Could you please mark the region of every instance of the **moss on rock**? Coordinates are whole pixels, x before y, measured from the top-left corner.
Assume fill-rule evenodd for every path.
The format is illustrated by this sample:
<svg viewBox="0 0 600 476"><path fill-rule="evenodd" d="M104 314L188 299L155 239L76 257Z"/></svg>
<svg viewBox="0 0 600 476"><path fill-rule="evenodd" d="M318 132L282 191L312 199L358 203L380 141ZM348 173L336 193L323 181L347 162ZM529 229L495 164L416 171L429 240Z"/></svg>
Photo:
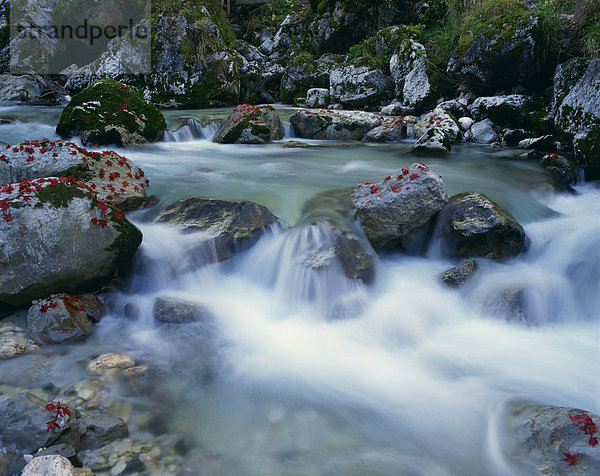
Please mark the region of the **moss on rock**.
<svg viewBox="0 0 600 476"><path fill-rule="evenodd" d="M57 134L65 138L69 138L75 135L80 135L84 143L92 145L106 145L110 144L125 145L159 140L166 127L164 116L155 106L146 102L139 91L135 88L111 79L102 79L74 96L69 104L63 111L56 129Z"/></svg>

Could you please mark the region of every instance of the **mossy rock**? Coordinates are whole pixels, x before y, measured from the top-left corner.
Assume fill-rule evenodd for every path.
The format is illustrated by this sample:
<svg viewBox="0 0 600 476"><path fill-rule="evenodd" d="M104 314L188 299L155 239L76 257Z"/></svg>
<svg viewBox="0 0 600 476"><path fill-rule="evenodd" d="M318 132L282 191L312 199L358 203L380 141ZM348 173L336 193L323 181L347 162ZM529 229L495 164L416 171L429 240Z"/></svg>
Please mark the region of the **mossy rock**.
<svg viewBox="0 0 600 476"><path fill-rule="evenodd" d="M164 116L155 106L146 102L139 91L135 88L111 79L102 79L74 96L67 107L63 111L56 129L57 134L64 138L69 138L75 135L81 136L82 142L87 145L104 145L115 144L121 146L160 140L166 127Z"/></svg>
<svg viewBox="0 0 600 476"><path fill-rule="evenodd" d="M283 138L284 134L284 130L277 112L273 107L268 105L258 106L253 106L249 104L242 104L235 108L233 112L223 124L213 139L214 142L231 144L235 143L254 144L260 144Z"/></svg>

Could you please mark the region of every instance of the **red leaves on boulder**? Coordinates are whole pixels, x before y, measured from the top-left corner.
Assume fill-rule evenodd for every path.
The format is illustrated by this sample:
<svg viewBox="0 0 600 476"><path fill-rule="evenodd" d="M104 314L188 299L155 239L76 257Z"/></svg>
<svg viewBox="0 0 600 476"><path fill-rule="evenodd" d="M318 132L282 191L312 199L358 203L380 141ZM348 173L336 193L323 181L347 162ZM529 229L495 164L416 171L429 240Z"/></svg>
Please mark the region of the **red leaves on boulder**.
<svg viewBox="0 0 600 476"><path fill-rule="evenodd" d="M62 405L59 400L56 404L52 403L48 403L45 407L45 411L47 411L54 415L54 418L46 423L48 432L52 431L54 433L62 428L58 422L58 418L66 418L66 416L71 416L71 413L69 409L66 405Z"/></svg>

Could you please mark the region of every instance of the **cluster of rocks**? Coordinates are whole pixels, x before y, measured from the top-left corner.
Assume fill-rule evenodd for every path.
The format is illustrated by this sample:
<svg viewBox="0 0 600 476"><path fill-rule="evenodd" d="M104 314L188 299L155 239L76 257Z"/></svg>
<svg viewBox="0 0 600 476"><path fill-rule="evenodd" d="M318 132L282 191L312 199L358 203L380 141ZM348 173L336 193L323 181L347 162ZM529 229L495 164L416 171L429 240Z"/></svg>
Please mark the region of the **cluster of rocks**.
<svg viewBox="0 0 600 476"><path fill-rule="evenodd" d="M138 425L145 420L151 421L155 416L153 411L147 415L132 414L131 408L118 404L109 398L114 384L132 395L151 391L156 372L148 365L137 363L129 354L110 352L94 357L87 365L87 375L83 380L63 388L53 387L24 389L19 387L3 386L0 392L0 467L2 474L54 474L67 475L128 474L133 471L148 474L161 474L174 473L182 463L185 450L181 437L174 434L165 434L158 437L145 437L141 440L130 437L130 425Z"/></svg>

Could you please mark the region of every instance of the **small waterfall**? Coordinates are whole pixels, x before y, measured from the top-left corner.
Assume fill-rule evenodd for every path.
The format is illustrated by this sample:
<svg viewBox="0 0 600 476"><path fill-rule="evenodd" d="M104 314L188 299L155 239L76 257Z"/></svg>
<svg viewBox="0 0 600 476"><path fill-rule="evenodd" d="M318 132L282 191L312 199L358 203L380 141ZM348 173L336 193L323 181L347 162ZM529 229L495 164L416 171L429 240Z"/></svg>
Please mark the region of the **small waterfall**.
<svg viewBox="0 0 600 476"><path fill-rule="evenodd" d="M174 131L165 131L163 139L164 142L186 142L196 140L212 140L212 139L220 127L220 122L216 121L213 121L203 126L202 124L195 120L190 118L185 125L183 125Z"/></svg>
<svg viewBox="0 0 600 476"><path fill-rule="evenodd" d="M290 122L283 122L284 131L284 135L283 140L288 140L292 139L297 138L297 136Z"/></svg>

